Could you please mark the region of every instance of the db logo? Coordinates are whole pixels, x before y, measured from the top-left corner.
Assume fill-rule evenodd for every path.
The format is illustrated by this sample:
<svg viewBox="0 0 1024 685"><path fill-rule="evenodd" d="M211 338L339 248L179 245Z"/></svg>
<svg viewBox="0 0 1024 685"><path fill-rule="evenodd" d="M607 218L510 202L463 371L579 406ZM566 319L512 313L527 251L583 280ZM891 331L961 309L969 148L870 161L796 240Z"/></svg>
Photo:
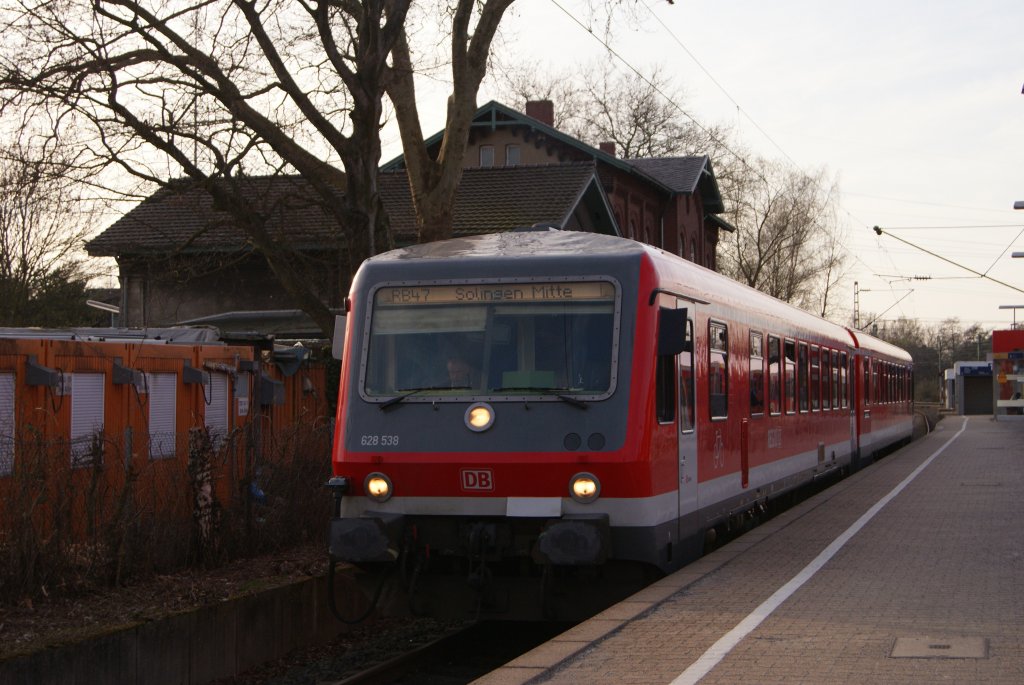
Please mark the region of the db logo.
<svg viewBox="0 0 1024 685"><path fill-rule="evenodd" d="M494 489L493 472L489 469L467 470L461 470L461 486L463 490L478 491L491 491Z"/></svg>

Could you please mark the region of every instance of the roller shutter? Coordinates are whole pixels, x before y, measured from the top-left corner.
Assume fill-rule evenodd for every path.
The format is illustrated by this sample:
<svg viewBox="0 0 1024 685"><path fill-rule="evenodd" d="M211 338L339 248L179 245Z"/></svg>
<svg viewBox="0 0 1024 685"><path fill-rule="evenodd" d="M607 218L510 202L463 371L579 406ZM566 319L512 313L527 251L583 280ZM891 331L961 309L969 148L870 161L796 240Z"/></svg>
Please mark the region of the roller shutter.
<svg viewBox="0 0 1024 685"><path fill-rule="evenodd" d="M102 437L104 426L104 394L105 376L101 373L73 373L72 377L71 406L71 457L73 466L91 466L91 453L94 436Z"/></svg>
<svg viewBox="0 0 1024 685"><path fill-rule="evenodd" d="M15 452L15 373L0 373L0 476L12 474Z"/></svg>
<svg viewBox="0 0 1024 685"><path fill-rule="evenodd" d="M174 457L176 448L176 401L177 375L173 373L153 373L147 375L149 406L149 423L150 457L156 459Z"/></svg>

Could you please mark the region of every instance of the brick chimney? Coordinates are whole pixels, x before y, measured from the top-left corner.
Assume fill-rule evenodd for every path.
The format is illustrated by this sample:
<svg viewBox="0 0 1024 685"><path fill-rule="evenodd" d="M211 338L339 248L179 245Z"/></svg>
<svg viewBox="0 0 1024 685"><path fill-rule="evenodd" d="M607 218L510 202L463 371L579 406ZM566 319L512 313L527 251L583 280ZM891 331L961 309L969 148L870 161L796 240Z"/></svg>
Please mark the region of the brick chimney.
<svg viewBox="0 0 1024 685"><path fill-rule="evenodd" d="M614 141L608 141L599 143L599 150L614 157L616 156L616 145Z"/></svg>
<svg viewBox="0 0 1024 685"><path fill-rule="evenodd" d="M552 100L539 100L535 101L529 101L526 103L525 114L553 128L554 126L554 108Z"/></svg>

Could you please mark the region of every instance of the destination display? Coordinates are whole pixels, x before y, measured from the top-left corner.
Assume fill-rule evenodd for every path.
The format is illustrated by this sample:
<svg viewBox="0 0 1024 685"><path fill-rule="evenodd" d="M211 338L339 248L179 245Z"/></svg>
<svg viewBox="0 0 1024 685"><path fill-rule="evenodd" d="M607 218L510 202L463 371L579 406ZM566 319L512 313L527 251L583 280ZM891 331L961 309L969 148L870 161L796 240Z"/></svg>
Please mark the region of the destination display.
<svg viewBox="0 0 1024 685"><path fill-rule="evenodd" d="M604 281L587 281L583 282L544 282L517 284L469 284L461 285L384 287L377 291L374 304L381 306L501 303L578 302L615 301L615 289L612 283Z"/></svg>

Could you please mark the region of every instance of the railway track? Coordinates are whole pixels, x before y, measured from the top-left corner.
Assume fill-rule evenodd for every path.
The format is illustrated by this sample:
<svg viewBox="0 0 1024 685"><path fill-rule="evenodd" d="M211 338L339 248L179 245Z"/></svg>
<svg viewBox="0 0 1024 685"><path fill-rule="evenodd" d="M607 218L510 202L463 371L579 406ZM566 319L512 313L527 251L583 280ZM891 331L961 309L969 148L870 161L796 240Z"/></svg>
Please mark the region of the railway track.
<svg viewBox="0 0 1024 685"><path fill-rule="evenodd" d="M345 632L330 644L298 651L279 661L268 663L245 673L218 681L215 685L398 685L457 685L470 682L570 628L570 623L488 621L458 624L427 619L406 619L377 619Z"/></svg>
<svg viewBox="0 0 1024 685"><path fill-rule="evenodd" d="M449 632L428 643L340 680L334 681L331 685L457 685L470 682L566 630L571 625L563 623L533 622L506 622L488 621L468 625Z"/></svg>

